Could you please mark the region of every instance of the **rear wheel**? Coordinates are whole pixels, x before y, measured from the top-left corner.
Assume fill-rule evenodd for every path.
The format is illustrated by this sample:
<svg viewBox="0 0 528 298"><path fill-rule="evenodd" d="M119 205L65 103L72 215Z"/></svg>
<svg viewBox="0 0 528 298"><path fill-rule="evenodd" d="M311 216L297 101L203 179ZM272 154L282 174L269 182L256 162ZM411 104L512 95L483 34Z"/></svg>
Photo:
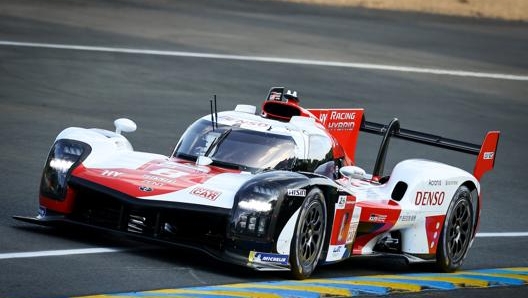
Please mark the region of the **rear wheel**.
<svg viewBox="0 0 528 298"><path fill-rule="evenodd" d="M290 250L290 256L292 275L298 279L304 279L309 277L314 270L320 258L324 242L327 222L327 210L324 196L321 190L317 188L313 188L306 197L301 208Z"/></svg>
<svg viewBox="0 0 528 298"><path fill-rule="evenodd" d="M462 264L466 256L473 236L474 226L474 213L472 203L471 191L465 186L461 186L457 190L451 202L447 212L436 255L436 265L439 270L443 272L452 272L458 269Z"/></svg>

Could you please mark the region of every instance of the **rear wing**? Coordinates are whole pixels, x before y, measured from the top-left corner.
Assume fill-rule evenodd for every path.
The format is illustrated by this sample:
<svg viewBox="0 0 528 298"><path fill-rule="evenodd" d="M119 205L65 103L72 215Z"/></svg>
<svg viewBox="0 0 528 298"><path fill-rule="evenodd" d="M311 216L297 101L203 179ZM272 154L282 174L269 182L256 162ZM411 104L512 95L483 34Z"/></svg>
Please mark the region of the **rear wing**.
<svg viewBox="0 0 528 298"><path fill-rule="evenodd" d="M378 178L382 176L384 165L389 143L391 137L442 148L470 154L478 156L475 164L473 174L479 181L483 175L489 170L493 169L500 135L500 131L489 131L486 135L481 145L447 138L440 136L401 128L398 119L394 119L387 125L366 121L363 117L360 128L360 131L379 135L383 136L373 173L373 177Z"/></svg>

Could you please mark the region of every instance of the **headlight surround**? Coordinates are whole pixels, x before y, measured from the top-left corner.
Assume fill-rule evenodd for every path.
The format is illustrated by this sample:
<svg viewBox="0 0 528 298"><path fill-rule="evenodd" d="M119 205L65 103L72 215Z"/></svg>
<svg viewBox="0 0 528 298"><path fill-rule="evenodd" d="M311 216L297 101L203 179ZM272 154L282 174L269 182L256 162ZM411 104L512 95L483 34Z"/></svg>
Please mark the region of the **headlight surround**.
<svg viewBox="0 0 528 298"><path fill-rule="evenodd" d="M264 184L253 183L253 184L248 185L238 193L234 212L231 223L231 231L233 234L249 236L262 238L266 236L268 233L271 221L271 217L277 203L280 193L279 189L274 185L268 183Z"/></svg>
<svg viewBox="0 0 528 298"><path fill-rule="evenodd" d="M62 139L55 142L50 151L43 171L40 187L40 193L49 198L57 200L62 200L65 198L67 187L67 181L72 171L78 164L84 160L91 150L90 146L82 142L74 140Z"/></svg>

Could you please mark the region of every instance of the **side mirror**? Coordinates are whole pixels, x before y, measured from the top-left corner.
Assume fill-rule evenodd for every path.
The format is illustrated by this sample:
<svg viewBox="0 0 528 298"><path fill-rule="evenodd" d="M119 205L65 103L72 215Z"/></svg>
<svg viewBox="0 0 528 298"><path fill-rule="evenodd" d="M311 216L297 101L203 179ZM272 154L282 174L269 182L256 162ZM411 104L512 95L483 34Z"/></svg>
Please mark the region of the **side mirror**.
<svg viewBox="0 0 528 298"><path fill-rule="evenodd" d="M121 132L134 132L137 128L137 126L135 122L129 119L125 118L121 118L114 121L114 124L116 128L115 134L121 134Z"/></svg>
<svg viewBox="0 0 528 298"><path fill-rule="evenodd" d="M340 169L340 173L344 176L355 179L367 179L370 177L367 177L365 170L359 167L355 166L346 166L341 168Z"/></svg>

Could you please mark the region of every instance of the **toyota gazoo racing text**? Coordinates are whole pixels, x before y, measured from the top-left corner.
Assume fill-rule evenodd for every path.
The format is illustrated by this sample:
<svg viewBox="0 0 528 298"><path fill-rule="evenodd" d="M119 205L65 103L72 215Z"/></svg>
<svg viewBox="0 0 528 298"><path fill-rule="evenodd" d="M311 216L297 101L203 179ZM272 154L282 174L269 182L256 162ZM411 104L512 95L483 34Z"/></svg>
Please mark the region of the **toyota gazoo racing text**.
<svg viewBox="0 0 528 298"><path fill-rule="evenodd" d="M460 267L474 239L480 218L481 196L479 181L484 173L493 168L500 132L488 132L482 144L474 144L401 128L397 118L386 125L366 121L363 109L306 109L300 106L297 94L282 87L273 87L258 113L255 106L239 105L232 111L218 112L212 108L211 114L201 118L188 127L170 156L134 151L130 143L120 132L133 132L137 126L130 120L122 118L115 121L116 131L70 127L60 133L52 146L43 171L40 188L40 207L37 217L14 216L18 220L45 225L72 224L97 228L197 249L217 258L261 270L290 270L295 278L308 278L317 266L338 262L354 256L402 256L410 262L429 262L442 271L451 272ZM444 163L422 159L410 159L399 162L388 175L384 175L384 163L391 137L476 155L476 164L472 174ZM374 169L369 174L354 164L355 145L360 133L379 134L382 139Z"/></svg>

